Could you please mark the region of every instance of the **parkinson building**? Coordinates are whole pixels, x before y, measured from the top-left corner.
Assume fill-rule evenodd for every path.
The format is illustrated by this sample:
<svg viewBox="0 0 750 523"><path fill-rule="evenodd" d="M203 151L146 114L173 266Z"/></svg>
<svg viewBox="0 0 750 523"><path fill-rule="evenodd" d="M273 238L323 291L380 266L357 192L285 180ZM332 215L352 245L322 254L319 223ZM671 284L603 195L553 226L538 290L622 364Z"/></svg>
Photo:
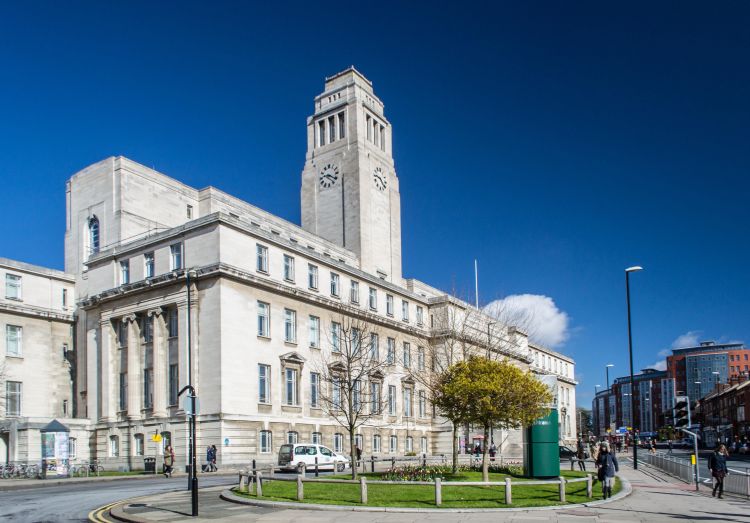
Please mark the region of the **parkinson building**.
<svg viewBox="0 0 750 523"><path fill-rule="evenodd" d="M273 462L281 443L314 441L348 453L348 432L322 408L327 386L320 374L320 361L335 360L344 318L354 318L372 327L367 346L386 363L358 386L383 402L358 430L356 441L365 454L451 453L451 428L429 404L428 380L421 379L435 367L436 347L446 345L446 317L463 319L473 333L461 341L512 359L527 370L534 361L524 332L502 325L469 305L419 281L402 277L399 181L392 156L391 127L370 82L353 67L326 79L324 91L314 99L314 114L307 119L307 155L301 178L301 228L213 187L198 190L124 157L111 157L77 172L66 184L65 272L74 278L76 301L74 386L77 416L88 420L88 456L100 458L111 467L141 468L144 456L162 455L164 443L171 442L179 460L187 460L187 417L181 391L191 378L198 395L197 448L215 443L221 464L246 464L252 459ZM520 431L501 432L495 442L501 451L520 456ZM156 432L164 441L152 441Z"/></svg>

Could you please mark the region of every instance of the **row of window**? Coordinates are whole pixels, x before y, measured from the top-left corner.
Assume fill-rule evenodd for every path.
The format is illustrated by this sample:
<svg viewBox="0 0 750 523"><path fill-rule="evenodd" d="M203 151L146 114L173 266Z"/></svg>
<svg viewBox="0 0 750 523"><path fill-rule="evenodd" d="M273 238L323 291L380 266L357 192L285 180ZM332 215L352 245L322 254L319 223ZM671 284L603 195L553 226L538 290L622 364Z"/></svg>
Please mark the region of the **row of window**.
<svg viewBox="0 0 750 523"><path fill-rule="evenodd" d="M362 384L359 380L354 383L352 398L355 411L363 411L368 410L372 414L382 414L383 402L381 389L382 383L378 381L370 381L368 390L363 390ZM300 370L286 367L283 374L283 404L290 406L300 406ZM266 364L258 364L258 402L264 404L271 404L271 366ZM309 379L309 403L312 408L321 408L322 383L320 374L316 372L310 372ZM413 389L405 386L402 390L403 414L408 417L413 417ZM388 384L387 395L387 408L388 414L393 416L397 415L397 386ZM331 384L330 399L333 408L340 408L342 399L341 383L335 379ZM420 418L427 416L427 397L424 389L417 392L417 413Z"/></svg>
<svg viewBox="0 0 750 523"><path fill-rule="evenodd" d="M534 350L534 362L536 366L542 369L559 374L565 377L573 377L569 373L569 368L567 363Z"/></svg>
<svg viewBox="0 0 750 523"><path fill-rule="evenodd" d="M154 391L153 372L153 368L144 368L142 374L142 385L143 389L142 408L146 409L153 408L153 397ZM169 365L168 386L168 400L169 406L176 406L178 401L179 379L179 369L178 364L174 363ZM125 411L128 409L128 373L124 371L119 373L119 411Z"/></svg>
<svg viewBox="0 0 750 523"><path fill-rule="evenodd" d="M139 433L133 435L132 455L137 456L145 456L144 435ZM114 435L109 437L109 457L120 457L120 440L119 436ZM171 433L167 432L161 432L162 440L162 448L165 448L171 444ZM74 458L75 456L71 454L70 458Z"/></svg>
<svg viewBox="0 0 750 523"><path fill-rule="evenodd" d="M141 315L138 320L141 338L141 342L148 343L153 342L153 316ZM166 320L167 334L169 338L174 338L178 336L179 332L178 310L174 307L167 310L166 315ZM128 344L128 325L126 321L117 321L115 328L116 328L117 342L119 348L125 348Z"/></svg>
<svg viewBox="0 0 750 523"><path fill-rule="evenodd" d="M256 271L268 275L269 271L269 251L267 246L260 244L256 244ZM294 256L283 254L283 278L286 282L295 283L296 279L296 264ZM317 265L308 262L307 281L308 289L312 291L319 291L319 269ZM330 297L341 298L342 293L341 284L341 278L338 273L330 271ZM358 281L350 280L349 301L355 305L360 305L360 285ZM369 308L374 311L378 311L378 289L369 286L367 299ZM401 317L404 322L410 322L410 301L401 299ZM394 317L394 296L386 293L386 315ZM416 310L416 323L421 326L424 322L424 307L417 305Z"/></svg>
<svg viewBox="0 0 750 523"><path fill-rule="evenodd" d="M178 270L183 268L183 247L182 243L179 243L170 245L170 271ZM150 278L155 276L155 260L154 251L143 253L143 271L144 279ZM131 283L130 268L131 270L131 259L119 261L120 277L120 285Z"/></svg>
<svg viewBox="0 0 750 523"><path fill-rule="evenodd" d="M742 370L741 365L738 365L734 366L730 366L730 372L739 372ZM745 371L750 370L748 364L744 365L744 369Z"/></svg>
<svg viewBox="0 0 750 523"><path fill-rule="evenodd" d="M272 431L265 430L261 430L259 436L259 453L269 453L273 452L273 436ZM344 434L336 432L333 436L333 451L339 453L344 453ZM379 434L374 434L371 441L372 447L372 453L378 453L382 452L382 436ZM398 437L390 434L388 452L394 453L399 452ZM294 431L287 431L285 442L289 444L297 444L299 437L298 432ZM404 452L413 452L413 436L405 436L403 447ZM324 445L322 432L312 432L312 444ZM355 434L355 446L360 449L364 449L364 437L360 434ZM420 442L420 451L426 454L428 441L426 436L422 436Z"/></svg>
<svg viewBox="0 0 750 523"><path fill-rule="evenodd" d="M735 355L731 354L729 356L729 361L740 361L741 359L741 355L739 354ZM749 357L748 358L748 353L745 353L744 356L744 360L747 361L748 361Z"/></svg>
<svg viewBox="0 0 750 523"><path fill-rule="evenodd" d="M379 122L376 118L372 117L368 114L365 115L366 135L367 140L371 142L385 152L385 145L386 141L385 132L385 126Z"/></svg>
<svg viewBox="0 0 750 523"><path fill-rule="evenodd" d="M322 119L317 122L317 139L318 148L342 139L346 137L346 115L344 110L338 113Z"/></svg>
<svg viewBox="0 0 750 523"><path fill-rule="evenodd" d="M8 273L5 273L5 297L10 300L21 301L23 300L23 295L22 276ZM61 305L63 309L68 308L68 289L61 289Z"/></svg>

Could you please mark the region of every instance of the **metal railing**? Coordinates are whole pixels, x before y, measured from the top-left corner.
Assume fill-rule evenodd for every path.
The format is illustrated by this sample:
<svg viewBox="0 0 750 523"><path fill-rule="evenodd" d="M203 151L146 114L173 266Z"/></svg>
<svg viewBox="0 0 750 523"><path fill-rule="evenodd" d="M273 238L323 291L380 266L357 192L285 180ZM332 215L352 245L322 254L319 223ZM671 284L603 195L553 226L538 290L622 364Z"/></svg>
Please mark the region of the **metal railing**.
<svg viewBox="0 0 750 523"><path fill-rule="evenodd" d="M654 454L646 453L638 459L673 476L687 483L695 483L695 468L690 460L661 452ZM737 494L750 498L750 468L729 466L729 473L724 479L724 493ZM699 483L709 488L713 487L714 480L707 471L699 466ZM699 465L705 465L705 459L702 464L699 458Z"/></svg>

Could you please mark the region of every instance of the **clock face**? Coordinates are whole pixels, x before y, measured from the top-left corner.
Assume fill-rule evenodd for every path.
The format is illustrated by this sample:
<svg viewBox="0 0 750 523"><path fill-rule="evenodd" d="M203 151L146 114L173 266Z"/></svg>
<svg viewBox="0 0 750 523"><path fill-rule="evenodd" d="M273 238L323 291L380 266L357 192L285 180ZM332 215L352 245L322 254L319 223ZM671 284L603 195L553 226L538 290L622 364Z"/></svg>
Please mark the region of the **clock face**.
<svg viewBox="0 0 750 523"><path fill-rule="evenodd" d="M329 188L335 184L338 178L339 172L338 167L330 163L321 169L319 176L319 183L322 188Z"/></svg>
<svg viewBox="0 0 750 523"><path fill-rule="evenodd" d="M383 171L381 167L376 167L373 172L373 178L375 186L378 190L383 191L386 189L388 181L387 180L387 175Z"/></svg>

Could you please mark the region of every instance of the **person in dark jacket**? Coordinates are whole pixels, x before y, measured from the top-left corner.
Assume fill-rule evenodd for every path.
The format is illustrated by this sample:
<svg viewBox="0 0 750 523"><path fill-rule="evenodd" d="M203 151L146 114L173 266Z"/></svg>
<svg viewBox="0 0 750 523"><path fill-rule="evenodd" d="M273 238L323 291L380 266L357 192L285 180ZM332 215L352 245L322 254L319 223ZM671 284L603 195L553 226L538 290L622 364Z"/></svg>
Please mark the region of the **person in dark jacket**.
<svg viewBox="0 0 750 523"><path fill-rule="evenodd" d="M596 465L598 470L598 478L602 483L602 488L603 498L606 499L612 495L612 489L614 482L615 473L619 471L619 465L616 456L610 452L609 443L603 442L600 448L599 454L596 461Z"/></svg>
<svg viewBox="0 0 750 523"><path fill-rule="evenodd" d="M577 445L576 456L580 470L585 471L586 470L585 463L586 455L585 446L582 439L579 438Z"/></svg>
<svg viewBox="0 0 750 523"><path fill-rule="evenodd" d="M722 443L709 458L708 467L715 481L712 493L712 496L716 497L718 489L718 497L722 499L724 478L728 473L726 461L728 453L726 448Z"/></svg>

